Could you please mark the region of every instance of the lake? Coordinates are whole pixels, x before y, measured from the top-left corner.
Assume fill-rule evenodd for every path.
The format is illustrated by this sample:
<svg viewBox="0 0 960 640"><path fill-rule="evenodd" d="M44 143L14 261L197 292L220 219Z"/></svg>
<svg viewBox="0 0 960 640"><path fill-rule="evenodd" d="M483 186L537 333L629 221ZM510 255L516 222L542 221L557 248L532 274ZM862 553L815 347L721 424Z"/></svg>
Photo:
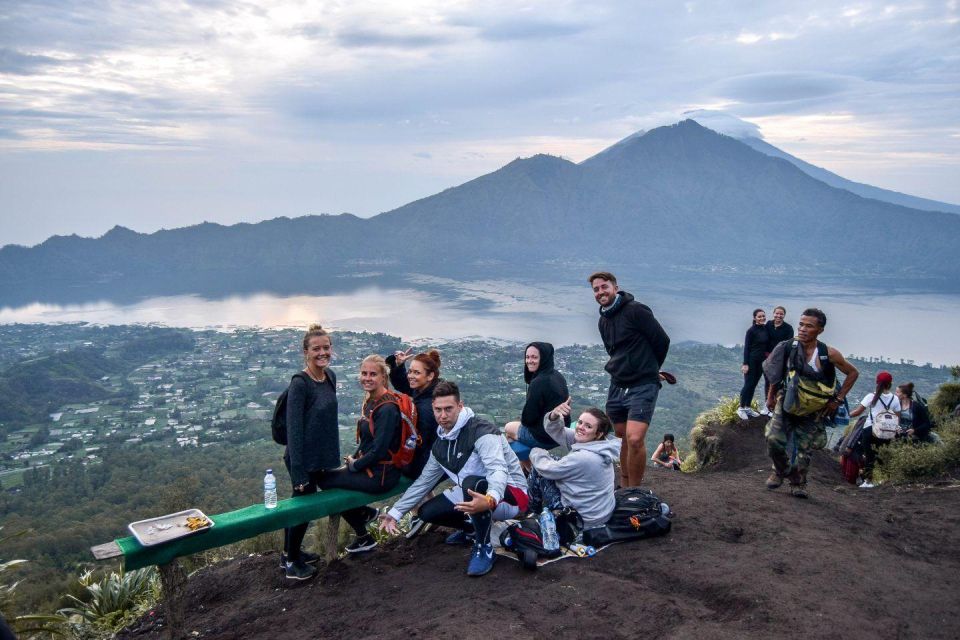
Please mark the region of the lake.
<svg viewBox="0 0 960 640"><path fill-rule="evenodd" d="M187 328L274 327L303 327L315 321L334 328L383 332L418 341L479 337L519 341L546 340L556 345L598 343L596 304L587 284L547 284L500 279L452 280L411 273L404 286L378 284L376 277L362 279L331 294L287 295L260 293L209 298L197 295L154 296L139 301L121 303L104 300L80 304L36 303L13 307L0 307L0 323L89 322L99 324L155 323ZM625 288L651 307L675 343L684 340L730 345L742 343L754 307L764 307L769 314L777 303L788 308L787 320L795 326L801 309L817 305L828 314L828 325L822 339L847 354L938 364L960 364L960 342L957 338L960 295L894 293L890 295L835 287L743 286L743 281L703 279L699 287L656 284ZM783 296L772 292L786 288L799 293Z"/></svg>

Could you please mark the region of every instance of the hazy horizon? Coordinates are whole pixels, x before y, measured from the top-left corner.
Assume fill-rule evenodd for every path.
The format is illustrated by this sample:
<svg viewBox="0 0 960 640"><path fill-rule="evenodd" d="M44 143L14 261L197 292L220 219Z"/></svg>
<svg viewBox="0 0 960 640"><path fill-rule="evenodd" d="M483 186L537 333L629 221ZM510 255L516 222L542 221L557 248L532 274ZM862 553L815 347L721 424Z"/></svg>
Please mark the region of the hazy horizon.
<svg viewBox="0 0 960 640"><path fill-rule="evenodd" d="M345 211L366 218L493 171L515 158L550 152L579 162L631 133L679 120L691 109L735 113L767 143L856 182L950 203L960 203L960 129L955 117L960 88L960 8L956 1L907 5L811 3L640 3L620 2L442 3L431 1L344 6L334 2L301 3L273 0L238 5L217 0L200 3L158 2L143 6L59 1L42 5L15 0L0 8L0 169L3 173L0 244L34 245L53 235L99 236L117 224L142 233L211 221L222 224Z"/></svg>

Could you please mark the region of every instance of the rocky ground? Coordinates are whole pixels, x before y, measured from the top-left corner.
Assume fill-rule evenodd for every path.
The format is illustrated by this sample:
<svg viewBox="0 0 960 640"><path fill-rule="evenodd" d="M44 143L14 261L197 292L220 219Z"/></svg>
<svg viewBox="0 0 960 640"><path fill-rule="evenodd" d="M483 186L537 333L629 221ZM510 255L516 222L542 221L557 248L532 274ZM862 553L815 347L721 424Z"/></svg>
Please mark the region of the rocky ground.
<svg viewBox="0 0 960 640"><path fill-rule="evenodd" d="M713 428L721 438L721 464L695 475L649 469L646 483L675 509L674 529L667 537L612 546L594 558L564 560L527 573L509 559L500 558L491 574L479 579L466 577L467 550L443 545L444 531L431 531L412 541L396 540L365 556L343 560L322 568L313 582L291 584L279 570L277 553L235 559L200 571L189 580L187 628L195 637L297 639L356 637L397 638L633 638L649 636L672 638L958 638L960 623L960 485L946 481L925 487L882 486L866 491L841 483L837 462L825 452L816 455L810 475L810 500L795 499L785 488L770 492L763 487L769 468L762 436L762 418L738 426ZM118 637L126 638L163 637L163 606Z"/></svg>

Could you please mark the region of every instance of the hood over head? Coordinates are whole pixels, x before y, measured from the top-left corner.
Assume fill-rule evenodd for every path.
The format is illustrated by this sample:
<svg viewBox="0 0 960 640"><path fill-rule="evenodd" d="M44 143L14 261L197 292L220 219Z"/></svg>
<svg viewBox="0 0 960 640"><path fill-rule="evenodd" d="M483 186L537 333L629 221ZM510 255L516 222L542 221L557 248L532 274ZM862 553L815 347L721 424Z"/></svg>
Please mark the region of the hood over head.
<svg viewBox="0 0 960 640"><path fill-rule="evenodd" d="M524 361L524 381L528 384L541 373L548 372L554 369L554 348L552 344L544 342L531 342L524 347L523 353L525 359L526 350L531 346L536 348L540 354L540 362L538 370L532 373L528 370Z"/></svg>

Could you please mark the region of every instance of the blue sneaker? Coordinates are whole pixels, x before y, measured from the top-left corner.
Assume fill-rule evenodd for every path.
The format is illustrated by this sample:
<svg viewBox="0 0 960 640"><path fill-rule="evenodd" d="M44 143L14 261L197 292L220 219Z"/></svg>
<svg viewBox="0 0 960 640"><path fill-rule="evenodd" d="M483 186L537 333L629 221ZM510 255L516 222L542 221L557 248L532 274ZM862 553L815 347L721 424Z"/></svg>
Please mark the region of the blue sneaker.
<svg viewBox="0 0 960 640"><path fill-rule="evenodd" d="M445 544L459 546L463 546L473 544L475 537L473 533L468 533L463 530L457 530L445 539Z"/></svg>
<svg viewBox="0 0 960 640"><path fill-rule="evenodd" d="M493 550L492 544L474 544L466 575L473 576L481 576L486 574L491 571L496 557Z"/></svg>

